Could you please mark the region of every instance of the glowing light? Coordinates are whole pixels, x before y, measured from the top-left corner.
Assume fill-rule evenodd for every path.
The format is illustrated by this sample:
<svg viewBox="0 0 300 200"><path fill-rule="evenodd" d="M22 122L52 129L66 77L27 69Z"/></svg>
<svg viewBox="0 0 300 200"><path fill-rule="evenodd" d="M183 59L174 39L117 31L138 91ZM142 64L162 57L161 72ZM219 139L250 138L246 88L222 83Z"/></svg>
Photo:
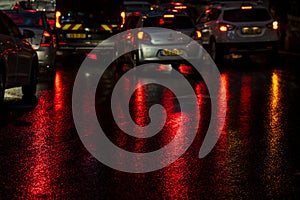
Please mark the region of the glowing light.
<svg viewBox="0 0 300 200"><path fill-rule="evenodd" d="M122 14L120 14L122 18L122 27L125 23L125 19L126 15L124 11L122 12L120 13Z"/></svg>
<svg viewBox="0 0 300 200"><path fill-rule="evenodd" d="M277 21L274 21L272 24L274 30L277 30L279 27L279 25Z"/></svg>
<svg viewBox="0 0 300 200"><path fill-rule="evenodd" d="M202 38L202 34L201 31L197 30L195 32L195 38L193 39L201 39Z"/></svg>
<svg viewBox="0 0 300 200"><path fill-rule="evenodd" d="M56 11L56 28L61 28L61 24L59 23L59 19L61 16L61 12L60 11Z"/></svg>
<svg viewBox="0 0 300 200"><path fill-rule="evenodd" d="M175 16L171 14L167 14L162 17L166 18L174 18Z"/></svg>
<svg viewBox="0 0 300 200"><path fill-rule="evenodd" d="M219 29L221 32L225 32L229 30L228 29L227 26L223 25L221 25Z"/></svg>
<svg viewBox="0 0 300 200"><path fill-rule="evenodd" d="M252 6L242 6L241 9L246 10L251 10L252 8Z"/></svg>

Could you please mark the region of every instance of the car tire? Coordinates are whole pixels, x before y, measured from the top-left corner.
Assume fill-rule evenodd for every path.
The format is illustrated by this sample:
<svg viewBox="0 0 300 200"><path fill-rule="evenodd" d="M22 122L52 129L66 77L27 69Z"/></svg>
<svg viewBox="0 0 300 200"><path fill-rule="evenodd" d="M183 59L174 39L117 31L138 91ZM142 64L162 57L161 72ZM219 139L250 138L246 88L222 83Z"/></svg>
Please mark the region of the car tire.
<svg viewBox="0 0 300 200"><path fill-rule="evenodd" d="M29 85L26 85L22 86L22 90L23 96L34 96L36 92L37 85L38 69L38 65L37 61L34 61L33 65L32 66L30 78L30 82Z"/></svg>
<svg viewBox="0 0 300 200"><path fill-rule="evenodd" d="M5 75L4 70L0 68L0 105L2 104L4 100L5 88Z"/></svg>
<svg viewBox="0 0 300 200"><path fill-rule="evenodd" d="M218 45L214 39L212 39L209 46L209 53L211 57L214 61L216 64L220 64L222 60L223 56L220 46Z"/></svg>

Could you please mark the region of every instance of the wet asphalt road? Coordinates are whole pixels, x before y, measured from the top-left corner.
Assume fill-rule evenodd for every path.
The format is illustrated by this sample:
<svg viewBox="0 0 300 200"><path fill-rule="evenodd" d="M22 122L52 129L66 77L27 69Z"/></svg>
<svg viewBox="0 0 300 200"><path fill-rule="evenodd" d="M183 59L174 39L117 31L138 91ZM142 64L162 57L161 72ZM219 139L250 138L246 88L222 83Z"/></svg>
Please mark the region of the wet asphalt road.
<svg viewBox="0 0 300 200"><path fill-rule="evenodd" d="M83 145L77 133L72 114L72 88L76 74L82 59L77 56L61 57L54 82L49 81L46 74L42 75L38 88L36 101L26 102L22 100L19 88L8 90L5 97L5 103L0 113L0 199L299 199L300 177L299 151L300 141L299 105L300 95L300 70L297 56L281 55L281 60L272 67L259 57L252 58L253 63L248 60L235 61L220 68L222 80L225 85L225 91L219 91L226 94L227 113L224 127L217 144L209 155L202 159L197 157L209 123L210 109L210 97L203 81L196 77L187 77L196 94L201 117L198 132L192 144L180 158L165 168L150 173L126 173L107 167L92 156ZM174 130L178 130L180 110L175 96L171 91L154 84L139 88L132 96L130 102L131 115L137 124L143 126L149 123L149 117L146 112L153 103L161 103L167 111L168 117L164 128L160 134L149 139L133 138L122 132L112 120L109 106L111 91L122 74L116 72L112 69L105 74L97 91L96 108L99 120L109 139L121 148L134 152L148 152L158 149L167 144L174 138ZM124 92L130 87L130 80L124 84ZM179 98L189 100L189 95L184 93ZM181 129L182 134L190 124L186 124ZM179 149L175 148L168 153L173 154Z"/></svg>

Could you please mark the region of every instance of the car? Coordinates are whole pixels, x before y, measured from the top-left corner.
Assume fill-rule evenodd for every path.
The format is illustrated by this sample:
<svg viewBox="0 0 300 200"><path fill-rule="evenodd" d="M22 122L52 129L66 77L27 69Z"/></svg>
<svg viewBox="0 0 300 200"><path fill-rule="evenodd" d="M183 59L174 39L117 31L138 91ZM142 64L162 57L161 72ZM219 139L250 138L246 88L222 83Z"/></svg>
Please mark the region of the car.
<svg viewBox="0 0 300 200"><path fill-rule="evenodd" d="M127 17L132 14L135 13L140 13L138 12L144 13L149 12L151 9L151 3L150 3L146 1L124 1L124 5L125 15Z"/></svg>
<svg viewBox="0 0 300 200"><path fill-rule="evenodd" d="M30 43L25 40L34 36L34 32L25 28L22 33L14 22L2 11L0 11L0 103L2 104L4 97L5 89L16 87L22 87L22 90L24 97L31 97L36 93L36 89L38 77L38 56L36 51L35 51Z"/></svg>
<svg viewBox="0 0 300 200"><path fill-rule="evenodd" d="M271 16L268 9L258 2L238 1L233 2L218 2L211 4L199 18L197 22L197 27L202 31L202 44L208 51L215 62L223 61L224 55L233 54L241 55L262 52L269 52L269 55L273 56L277 54L278 50L278 45L279 35L278 28L279 24Z"/></svg>
<svg viewBox="0 0 300 200"><path fill-rule="evenodd" d="M185 3L181 1L174 1L167 3L163 3L158 6L158 9L161 10L166 11L179 12L183 12L190 16L194 21L195 22L199 15L197 10L196 6L193 5L188 3Z"/></svg>
<svg viewBox="0 0 300 200"><path fill-rule="evenodd" d="M189 16L183 13L160 11L152 11L147 14L141 16L136 21L136 16L132 16L133 22L137 21L135 26L132 23L127 30L128 34L126 37L128 43L132 42L134 47L138 49L130 54L133 61L133 66L146 63L162 63L175 68L180 68L181 65L187 65L186 61L180 56L184 55L192 59L197 59L201 54L201 50L196 47L194 48L187 48L193 38L201 46L201 32L197 30L193 21ZM182 37L182 34L187 35L187 37Z"/></svg>
<svg viewBox="0 0 300 200"><path fill-rule="evenodd" d="M36 51L37 51L39 64L41 69L46 69L51 72L55 72L56 64L56 52L57 48L56 41L56 36L49 24L46 16L44 12L37 11L33 10L7 10L3 12L5 12L15 23L21 31L25 29L32 30L36 35L32 38L28 39L28 40Z"/></svg>

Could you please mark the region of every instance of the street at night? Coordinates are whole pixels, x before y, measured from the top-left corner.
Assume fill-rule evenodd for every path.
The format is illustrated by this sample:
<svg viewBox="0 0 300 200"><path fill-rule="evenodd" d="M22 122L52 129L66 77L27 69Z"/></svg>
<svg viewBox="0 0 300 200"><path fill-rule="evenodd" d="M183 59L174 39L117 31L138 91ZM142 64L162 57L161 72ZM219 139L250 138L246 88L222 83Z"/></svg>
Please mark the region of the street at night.
<svg viewBox="0 0 300 200"><path fill-rule="evenodd" d="M85 56L72 55L58 57L56 76L53 82L47 77L47 73L42 73L38 85L36 99L22 99L21 88L6 89L4 104L1 108L0 117L0 175L1 199L204 199L300 199L300 167L299 163L300 129L299 119L300 105L300 83L299 54L280 52L278 62L271 65L261 54L250 58L230 61L222 66L218 66L225 89L218 92L225 94L227 105L225 123L217 143L207 156L200 159L198 155L209 124L211 100L204 81L198 76L186 76L196 95L200 114L199 128L192 144L180 158L162 169L145 173L128 173L113 169L101 163L85 148L77 132L72 113L72 95L74 82L79 68ZM176 132L187 135L188 125L194 120L181 111L177 100L190 101L190 94L183 92L180 96L176 96L169 90L156 84L138 87L130 99L130 113L133 121L142 127L149 123L149 108L154 104L160 103L165 109L168 117L162 131L150 138L136 138L123 133L113 120L112 114L109 110L111 94L117 81L124 81L124 94L120 95L120 102L131 86L130 80L120 78L123 74L112 67L104 74L98 87L95 103L99 121L109 139L118 146L132 152L148 152L156 150L172 141ZM185 142L184 137L168 154L175 154ZM161 77L177 84L182 84L166 73ZM118 162L126 164L127 160L122 160L122 155L117 155ZM144 164L137 161L131 164L138 167ZM189 122L179 126L183 117ZM137 77L137 79L151 79L151 77ZM87 130L86 134L92 134L92 130Z"/></svg>

